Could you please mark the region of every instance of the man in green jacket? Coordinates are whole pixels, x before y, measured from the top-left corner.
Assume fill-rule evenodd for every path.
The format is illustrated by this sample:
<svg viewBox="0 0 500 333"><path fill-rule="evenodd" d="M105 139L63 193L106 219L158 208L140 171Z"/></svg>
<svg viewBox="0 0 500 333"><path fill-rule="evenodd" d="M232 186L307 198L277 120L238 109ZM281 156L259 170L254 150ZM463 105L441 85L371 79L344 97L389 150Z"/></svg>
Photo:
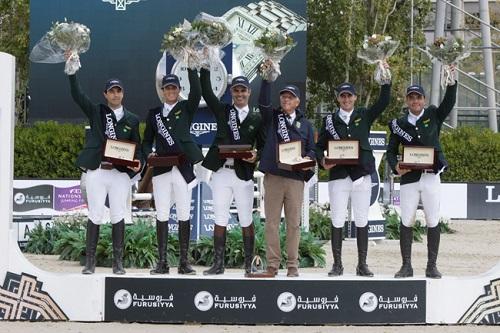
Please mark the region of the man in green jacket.
<svg viewBox="0 0 500 333"><path fill-rule="evenodd" d="M226 235L226 229L228 222L230 205L234 197L238 213L238 219L242 229L245 258L245 274L250 274L254 248L254 227L252 221L252 214L254 190L253 174L257 160L264 143L261 118L260 114L251 110L248 104L251 92L249 81L246 77L241 76L233 78L231 89L233 104L227 104L220 101L213 93L210 80L210 71L202 68L200 76L203 96L210 110L214 113L217 123L217 133L214 141L202 164L206 168L214 172L210 183L212 189L215 218L214 235L214 249L215 253L213 266L204 272L205 275L224 274L224 258ZM231 145L248 144L256 148L251 158L245 159L219 158L219 145Z"/></svg>
<svg viewBox="0 0 500 333"><path fill-rule="evenodd" d="M86 185L88 204L88 217L86 241L86 263L82 274L94 274L96 262L95 257L100 225L104 222L103 217L106 199L108 196L112 229L113 251L113 274L125 274L123 267L123 257L125 225L124 220L127 210L127 201L130 195L131 185L130 179L140 170L142 156L140 146L137 147L134 158L139 165L135 167L127 167L110 163L103 159L103 147L108 139L132 141L140 145L139 122L138 117L123 107L122 102L124 95L123 83L117 79L111 79L106 82L103 92L107 104L95 104L85 95L80 86L76 75L69 75L72 98L79 106L89 120L90 130L84 147L77 159L76 163L81 169L86 170Z"/></svg>
<svg viewBox="0 0 500 333"><path fill-rule="evenodd" d="M368 247L368 219L371 191L371 173L375 171L375 160L368 139L371 126L376 119L384 110L389 103L390 97L390 82L381 85L380 95L376 103L369 108L354 106L358 96L353 85L349 83L342 83L337 88L337 100L340 107L334 113L327 115L324 119L316 147L318 162L321 166L329 171L329 194L332 225L331 236L331 242L334 261L332 268L328 276L339 276L343 274L343 268L341 256L344 223L347 217L348 201L350 197L356 228L356 236L358 252L358 262L355 273L359 276L372 277L373 273L369 269L366 262ZM330 140L357 140L359 145L359 158L355 165L339 164L330 164L326 162L324 153ZM387 69L388 65L384 63Z"/></svg>
<svg viewBox="0 0 500 333"><path fill-rule="evenodd" d="M433 278L441 278L441 274L436 267L440 239L439 222L440 196L440 173L444 171L448 165L445 159L439 140L440 131L444 121L453 108L455 103L457 90L457 82L447 88L444 98L439 107L432 105L424 108L426 102L424 89L418 85L412 85L407 88L406 95L407 112L398 119L394 119L389 123L390 135L387 153L387 159L394 174L401 176L400 197L401 216L400 235L400 247L402 258L402 268L395 274L396 278L413 277L413 270L411 264L411 251L413 236L413 231L412 227L415 222L415 216L420 198L424 207L427 229L427 238L428 258L426 270L426 277ZM421 146L434 147L435 161L434 166L427 170L401 168L398 158L400 148L409 146ZM454 76L454 70L452 66L452 73Z"/></svg>
<svg viewBox="0 0 500 333"><path fill-rule="evenodd" d="M154 167L152 182L157 215L156 226L158 246L159 260L155 269L151 270L151 274L169 274L169 268L166 256L168 233L168 224L171 206L175 202L178 225L178 234L180 250L179 274L197 274L188 261L188 254L191 228L190 219L190 214L192 190L197 183L193 170L193 164L198 163L203 159L203 155L199 147L193 140L190 134L190 126L195 113L198 109L201 94L201 90L197 71L188 69L190 88L188 99L179 101L180 87L179 78L173 74L169 74L162 79L163 105L150 110L147 117L143 143L143 151L146 156L176 156L181 157L179 165L160 166ZM155 148L153 152L153 143Z"/></svg>

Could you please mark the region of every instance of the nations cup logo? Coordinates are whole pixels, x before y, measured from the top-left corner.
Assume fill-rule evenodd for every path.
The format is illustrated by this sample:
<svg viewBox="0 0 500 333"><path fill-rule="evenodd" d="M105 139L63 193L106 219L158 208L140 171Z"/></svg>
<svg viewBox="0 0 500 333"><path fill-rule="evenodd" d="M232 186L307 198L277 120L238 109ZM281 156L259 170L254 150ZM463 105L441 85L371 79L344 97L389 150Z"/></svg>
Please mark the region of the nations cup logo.
<svg viewBox="0 0 500 333"><path fill-rule="evenodd" d="M207 311L211 309L214 303L214 299L211 293L210 293L206 291L200 291L195 295L194 299L194 303L197 309L201 311Z"/></svg>
<svg viewBox="0 0 500 333"><path fill-rule="evenodd" d="M114 303L116 307L122 310L129 308L132 302L132 297L129 291L128 291L124 289L120 289L115 293L114 298Z"/></svg>
<svg viewBox="0 0 500 333"><path fill-rule="evenodd" d="M283 292L278 296L277 301L277 305L280 310L284 312L290 312L295 309L297 302L296 298L292 293L288 292Z"/></svg>
<svg viewBox="0 0 500 333"><path fill-rule="evenodd" d="M20 192L18 193L16 193L14 197L14 201L17 205L21 205L25 202L26 198L24 194Z"/></svg>
<svg viewBox="0 0 500 333"><path fill-rule="evenodd" d="M360 297L359 301L359 305L362 310L366 312L370 312L374 311L377 307L378 303L377 296L374 294L370 292L364 292Z"/></svg>
<svg viewBox="0 0 500 333"><path fill-rule="evenodd" d="M126 6L130 4L139 2L142 0L102 0L102 2L105 2L116 5L115 6L115 10L120 11L124 11L126 10Z"/></svg>

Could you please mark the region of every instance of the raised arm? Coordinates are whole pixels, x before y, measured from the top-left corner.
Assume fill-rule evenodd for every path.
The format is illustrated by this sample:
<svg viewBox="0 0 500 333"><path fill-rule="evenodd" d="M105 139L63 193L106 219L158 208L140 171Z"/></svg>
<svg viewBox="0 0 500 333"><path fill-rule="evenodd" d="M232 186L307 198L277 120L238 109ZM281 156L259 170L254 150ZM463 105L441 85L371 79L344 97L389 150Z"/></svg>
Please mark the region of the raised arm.
<svg viewBox="0 0 500 333"><path fill-rule="evenodd" d="M69 78L71 93L73 99L79 106L89 119L90 118L95 109L95 105L88 97L83 91L81 87L77 78L76 74L68 75Z"/></svg>
<svg viewBox="0 0 500 333"><path fill-rule="evenodd" d="M444 98L439 106L436 111L437 116L440 121L443 122L452 110L454 106L456 101L457 87L458 85L456 81L455 84L451 86L447 86L447 87Z"/></svg>
<svg viewBox="0 0 500 333"><path fill-rule="evenodd" d="M200 71L200 79L202 95L208 106L210 110L215 113L219 110L224 110L224 105L216 96L213 92L211 84L210 75L210 71L206 69L202 68Z"/></svg>
<svg viewBox="0 0 500 333"><path fill-rule="evenodd" d="M188 69L188 77L190 85L190 90L187 103L188 103L188 110L189 118L188 118L190 125L195 113L198 109L199 104L201 97L201 87L200 80L198 76L197 70Z"/></svg>
<svg viewBox="0 0 500 333"><path fill-rule="evenodd" d="M265 126L268 126L271 121L273 109L271 101L271 83L266 80L262 80L260 89L259 100L259 110L262 116Z"/></svg>
<svg viewBox="0 0 500 333"><path fill-rule="evenodd" d="M390 101L390 96L391 84L385 84L381 86L380 90L380 94L378 99L369 109L367 113L367 115L370 121L370 124L374 122L376 118L380 116L380 115L385 109L388 105Z"/></svg>

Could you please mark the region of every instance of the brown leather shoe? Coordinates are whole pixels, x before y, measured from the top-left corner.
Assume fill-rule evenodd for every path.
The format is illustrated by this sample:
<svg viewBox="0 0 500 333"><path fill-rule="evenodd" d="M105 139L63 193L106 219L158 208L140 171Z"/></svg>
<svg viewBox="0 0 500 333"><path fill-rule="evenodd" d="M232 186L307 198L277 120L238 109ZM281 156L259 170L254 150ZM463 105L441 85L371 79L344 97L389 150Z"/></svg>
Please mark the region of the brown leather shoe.
<svg viewBox="0 0 500 333"><path fill-rule="evenodd" d="M278 269L274 267L270 266L268 266L266 272L266 273L270 275L275 276L278 274Z"/></svg>
<svg viewBox="0 0 500 333"><path fill-rule="evenodd" d="M299 275L298 268L296 267L289 267L287 273L287 277L298 277Z"/></svg>

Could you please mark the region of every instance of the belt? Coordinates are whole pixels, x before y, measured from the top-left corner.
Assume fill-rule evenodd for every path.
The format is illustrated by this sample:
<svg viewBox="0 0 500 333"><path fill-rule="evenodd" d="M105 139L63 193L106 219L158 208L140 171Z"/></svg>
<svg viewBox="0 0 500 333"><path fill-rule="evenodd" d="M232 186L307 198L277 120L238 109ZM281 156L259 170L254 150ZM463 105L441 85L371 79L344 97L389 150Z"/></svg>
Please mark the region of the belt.
<svg viewBox="0 0 500 333"><path fill-rule="evenodd" d="M435 174L434 170L430 170L424 169L426 170L422 170L422 174Z"/></svg>
<svg viewBox="0 0 500 333"><path fill-rule="evenodd" d="M113 164L108 163L104 162L100 164L100 168L106 170L112 170L114 168Z"/></svg>
<svg viewBox="0 0 500 333"><path fill-rule="evenodd" d="M233 165L224 165L221 167L225 168L235 170L235 166Z"/></svg>

